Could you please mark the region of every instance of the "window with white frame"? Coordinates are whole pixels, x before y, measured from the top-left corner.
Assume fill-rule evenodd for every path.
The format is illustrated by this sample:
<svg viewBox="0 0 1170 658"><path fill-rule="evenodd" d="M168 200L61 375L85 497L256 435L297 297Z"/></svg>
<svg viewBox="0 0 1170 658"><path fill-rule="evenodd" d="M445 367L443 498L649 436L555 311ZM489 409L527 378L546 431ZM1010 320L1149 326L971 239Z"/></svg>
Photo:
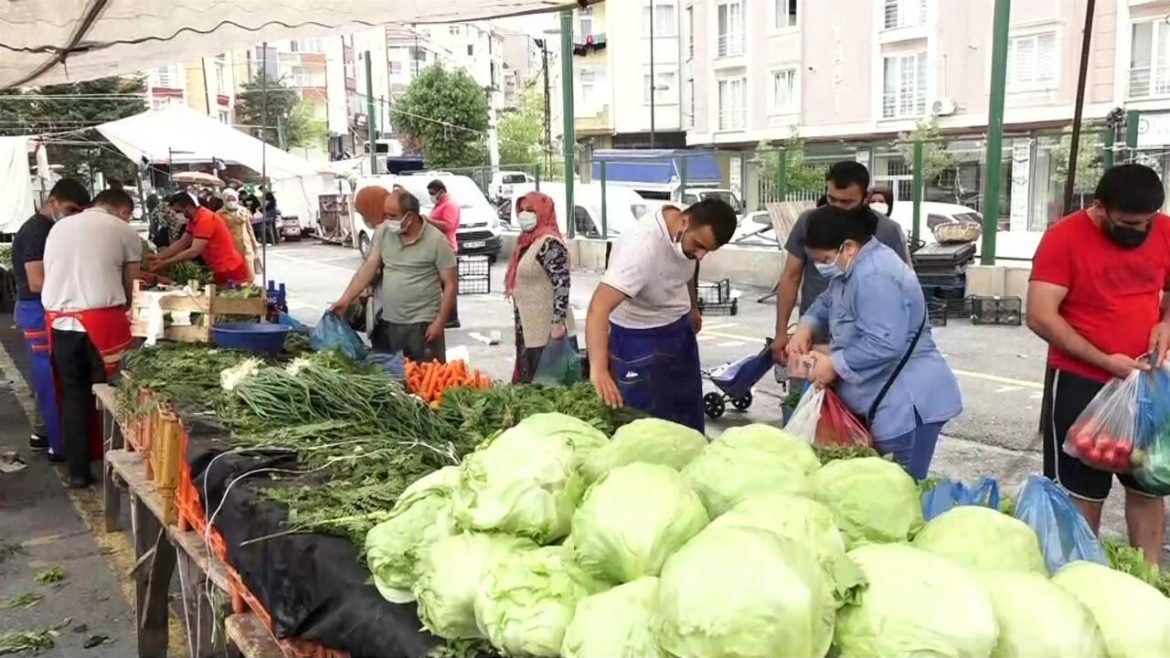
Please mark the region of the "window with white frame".
<svg viewBox="0 0 1170 658"><path fill-rule="evenodd" d="M1055 32L1043 32L1012 37L1009 43L1007 69L1007 85L1009 89L1020 90L1048 88L1054 86L1056 79L1057 54Z"/></svg>
<svg viewBox="0 0 1170 658"><path fill-rule="evenodd" d="M596 71L591 69L583 69L579 71L578 77L580 89L580 103L582 108L592 112L596 110L599 104L598 83L598 75Z"/></svg>
<svg viewBox="0 0 1170 658"><path fill-rule="evenodd" d="M797 6L798 0L773 0L773 28L778 29L797 27Z"/></svg>
<svg viewBox="0 0 1170 658"><path fill-rule="evenodd" d="M1170 95L1170 25L1160 19L1155 21L1136 23L1132 25L1129 82L1129 98L1144 98Z"/></svg>
<svg viewBox="0 0 1170 658"><path fill-rule="evenodd" d="M653 90L654 94L654 100L656 104L674 103L675 95L675 80L676 76L674 72L655 72L656 79ZM648 73L643 76L644 98L644 102L649 105L651 96L651 77Z"/></svg>
<svg viewBox="0 0 1170 658"><path fill-rule="evenodd" d="M642 36L650 36L651 15L653 12L653 30L655 37L677 37L677 26L674 2L658 0L644 0L642 14Z"/></svg>
<svg viewBox="0 0 1170 658"><path fill-rule="evenodd" d="M584 42L585 38L594 34L594 19L592 6L577 10L577 23L578 41Z"/></svg>
<svg viewBox="0 0 1170 658"><path fill-rule="evenodd" d="M228 93L228 87L226 83L226 63L220 55L214 63L216 86L216 93L220 95L224 95Z"/></svg>
<svg viewBox="0 0 1170 658"><path fill-rule="evenodd" d="M178 89L182 88L182 71L178 65L169 65L152 70L151 75L151 82L153 87L173 89Z"/></svg>
<svg viewBox="0 0 1170 658"><path fill-rule="evenodd" d="M725 131L742 130L746 122L746 78L720 79L717 86L718 100L718 130Z"/></svg>
<svg viewBox="0 0 1170 658"><path fill-rule="evenodd" d="M695 88L694 79L692 78L687 80L686 87L686 91L687 113L685 117L685 125L692 128L695 126Z"/></svg>
<svg viewBox="0 0 1170 658"><path fill-rule="evenodd" d="M720 0L716 8L717 38L716 51L718 57L725 57L742 55L744 51L745 33L744 6L742 0Z"/></svg>
<svg viewBox="0 0 1170 658"><path fill-rule="evenodd" d="M886 119L919 117L924 115L926 110L927 78L927 69L926 52L884 57L882 117Z"/></svg>
<svg viewBox="0 0 1170 658"><path fill-rule="evenodd" d="M927 8L926 0L884 0L884 28L889 29L922 25L925 23Z"/></svg>
<svg viewBox="0 0 1170 658"><path fill-rule="evenodd" d="M773 113L789 113L797 110L797 70L793 67L773 71L771 77L772 87L771 106Z"/></svg>
<svg viewBox="0 0 1170 658"><path fill-rule="evenodd" d="M230 125L229 112L225 110L218 110L218 118L220 123L226 125Z"/></svg>
<svg viewBox="0 0 1170 658"><path fill-rule="evenodd" d="M458 36L460 33L460 25L456 24L449 25L449 34L453 36Z"/></svg>
<svg viewBox="0 0 1170 658"><path fill-rule="evenodd" d="M694 7L689 5L686 9L686 21L687 43L687 61L693 60L694 56Z"/></svg>

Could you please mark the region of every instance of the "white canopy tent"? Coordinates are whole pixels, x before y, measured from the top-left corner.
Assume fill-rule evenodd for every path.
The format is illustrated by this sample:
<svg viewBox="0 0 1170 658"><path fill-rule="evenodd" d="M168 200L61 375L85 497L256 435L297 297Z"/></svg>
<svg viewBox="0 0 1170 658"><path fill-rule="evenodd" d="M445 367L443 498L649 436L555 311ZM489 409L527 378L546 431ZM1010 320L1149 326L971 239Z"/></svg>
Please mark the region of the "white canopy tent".
<svg viewBox="0 0 1170 658"><path fill-rule="evenodd" d="M0 2L0 89L80 81L141 71L163 64L249 47L260 42L304 38L359 31L389 23L434 23L457 22L566 9L582 4L571 0L279 0L22 0Z"/></svg>
<svg viewBox="0 0 1170 658"><path fill-rule="evenodd" d="M34 195L31 183L31 174L29 166L29 137L0 137L0 179L6 182L0 186L0 233L15 233L34 211Z"/></svg>
<svg viewBox="0 0 1170 658"><path fill-rule="evenodd" d="M258 139L181 105L171 104L161 110L150 110L133 116L99 125L96 129L119 150L135 163L149 162L175 164L220 160L227 164L238 164L260 173L266 172L282 213L297 216L305 226L315 225L319 194L331 192L334 186L332 174L325 173L304 159L267 144Z"/></svg>

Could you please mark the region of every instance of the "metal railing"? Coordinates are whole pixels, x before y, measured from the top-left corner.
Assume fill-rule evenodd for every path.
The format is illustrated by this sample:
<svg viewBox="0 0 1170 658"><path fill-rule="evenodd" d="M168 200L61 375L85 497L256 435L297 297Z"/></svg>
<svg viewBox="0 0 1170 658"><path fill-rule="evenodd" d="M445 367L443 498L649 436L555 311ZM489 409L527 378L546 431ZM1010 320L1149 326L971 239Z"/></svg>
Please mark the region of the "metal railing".
<svg viewBox="0 0 1170 658"><path fill-rule="evenodd" d="M717 57L729 57L740 56L744 54L745 38L745 33L742 31L736 31L717 35Z"/></svg>

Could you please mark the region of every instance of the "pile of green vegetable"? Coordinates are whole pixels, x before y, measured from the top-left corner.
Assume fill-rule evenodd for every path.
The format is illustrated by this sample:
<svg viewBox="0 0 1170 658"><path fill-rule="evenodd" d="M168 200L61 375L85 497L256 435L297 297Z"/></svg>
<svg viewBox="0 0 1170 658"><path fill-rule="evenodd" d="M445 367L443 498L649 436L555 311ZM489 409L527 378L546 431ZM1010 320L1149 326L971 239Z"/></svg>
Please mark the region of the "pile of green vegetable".
<svg viewBox="0 0 1170 658"><path fill-rule="evenodd" d="M877 457L846 455L825 459L801 440L768 426L753 425L731 430L709 444L692 430L660 420L642 419L623 425L608 439L593 425L555 413L538 413L489 439L460 463L416 482L366 538L366 554L375 585L392 602L416 600L422 625L449 641L488 641L501 655L588 658L627 656L718 658L933 656L976 658L1170 656L1170 600L1136 577L1099 565L1077 561L1050 575L1033 529L996 509L956 506L925 523L918 485L896 464Z"/></svg>

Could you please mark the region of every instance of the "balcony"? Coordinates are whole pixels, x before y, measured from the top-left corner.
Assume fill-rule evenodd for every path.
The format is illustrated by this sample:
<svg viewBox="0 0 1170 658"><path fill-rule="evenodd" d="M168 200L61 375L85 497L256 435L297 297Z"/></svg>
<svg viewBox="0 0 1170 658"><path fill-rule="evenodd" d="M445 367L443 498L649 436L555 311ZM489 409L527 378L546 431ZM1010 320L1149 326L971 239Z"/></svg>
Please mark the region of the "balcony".
<svg viewBox="0 0 1170 658"><path fill-rule="evenodd" d="M1160 98L1170 96L1170 70L1161 69L1155 70L1148 66L1146 67L1135 67L1130 69L1128 84L1128 98L1135 99Z"/></svg>
<svg viewBox="0 0 1170 658"><path fill-rule="evenodd" d="M716 68L737 67L747 65L744 58L746 38L744 32L732 32L718 35L716 41L714 65Z"/></svg>
<svg viewBox="0 0 1170 658"><path fill-rule="evenodd" d="M717 132L738 132L744 130L746 123L745 113L743 109L735 108L718 112Z"/></svg>
<svg viewBox="0 0 1170 658"><path fill-rule="evenodd" d="M579 134L596 134L601 133L608 134L613 131L609 105L605 105L595 109L593 114L576 114L574 118L575 131ZM591 112L587 109L582 109L581 112Z"/></svg>

